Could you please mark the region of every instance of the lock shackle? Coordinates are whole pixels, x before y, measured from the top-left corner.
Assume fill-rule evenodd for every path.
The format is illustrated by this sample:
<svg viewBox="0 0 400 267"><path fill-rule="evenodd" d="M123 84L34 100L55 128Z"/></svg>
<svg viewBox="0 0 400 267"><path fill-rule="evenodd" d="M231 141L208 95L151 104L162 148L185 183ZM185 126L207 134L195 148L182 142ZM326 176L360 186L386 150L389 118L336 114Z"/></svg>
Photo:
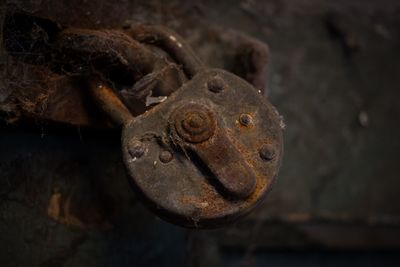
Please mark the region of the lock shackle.
<svg viewBox="0 0 400 267"><path fill-rule="evenodd" d="M133 115L128 109L122 101L117 95L107 84L103 82L97 77L93 78L89 81L89 90L94 100L101 110L102 110L111 118L113 122L119 126L123 125L134 119Z"/></svg>
<svg viewBox="0 0 400 267"><path fill-rule="evenodd" d="M137 24L124 32L138 42L150 45L155 45L164 51L174 59L178 63L181 65L185 73L190 80L199 71L204 68L204 65L194 52L178 34L164 27L156 25L151 25ZM118 125L122 125L135 118L133 115L114 91L104 82L99 78L97 77L90 80L89 85L90 91L95 101L104 112Z"/></svg>
<svg viewBox="0 0 400 267"><path fill-rule="evenodd" d="M137 24L126 30L125 33L127 34L138 42L156 46L168 53L177 63L182 64L183 69L185 73L190 79L200 70L204 68L204 64L202 62L191 48L182 37L175 32L165 27L157 25L141 24Z"/></svg>

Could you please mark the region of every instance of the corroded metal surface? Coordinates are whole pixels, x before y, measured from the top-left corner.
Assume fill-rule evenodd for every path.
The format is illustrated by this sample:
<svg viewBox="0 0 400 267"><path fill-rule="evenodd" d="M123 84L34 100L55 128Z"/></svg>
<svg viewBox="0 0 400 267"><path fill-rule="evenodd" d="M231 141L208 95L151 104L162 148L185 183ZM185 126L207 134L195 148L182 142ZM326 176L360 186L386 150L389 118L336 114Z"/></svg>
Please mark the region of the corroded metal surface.
<svg viewBox="0 0 400 267"><path fill-rule="evenodd" d="M163 53L140 43L120 30L96 30L73 28L60 25L54 21L11 10L6 15L3 30L3 42L8 54L25 63L44 66L54 73L69 77L83 77L96 75L113 86L117 98L111 97L108 92L103 96L116 104L118 97L127 104L133 114L142 113L148 108L148 98L168 95L181 86L186 78L178 65L171 60ZM184 52L173 50L181 59L189 50L183 41L179 42ZM146 31L151 34L152 30L156 31L155 36L167 33L162 30L152 28ZM63 122L68 121L68 113L64 112L66 116L64 120L59 116L55 118ZM82 83L76 90L85 90L86 84ZM192 69L200 64L196 62L190 65ZM96 98L104 105L104 100L101 96ZM171 48L178 45L169 43L167 47ZM168 36L174 37L173 33L168 31ZM139 25L141 31L147 26ZM93 95L97 97L96 91L91 90ZM83 109L77 112L87 113ZM193 55L192 60L197 59ZM186 55L183 59L188 60ZM135 27L131 27L133 32ZM32 101L37 99L27 99ZM62 105L58 108L63 109Z"/></svg>
<svg viewBox="0 0 400 267"><path fill-rule="evenodd" d="M256 183L256 178L253 171L241 154L240 150L233 142L239 140L231 140L229 136L222 118L223 114L216 114L217 110L207 103L201 104L197 104L189 102L173 112L170 127L172 142L185 151L193 152L192 157L197 157L202 164L204 164L213 176L220 187L221 193L233 199L239 198L244 199L248 198L254 191ZM233 90L225 85L226 90Z"/></svg>
<svg viewBox="0 0 400 267"><path fill-rule="evenodd" d="M97 78L94 78L89 81L89 88L92 96L97 105L110 117L114 123L118 125L122 125L132 119L134 117L130 111L112 89L107 86Z"/></svg>
<svg viewBox="0 0 400 267"><path fill-rule="evenodd" d="M46 16L40 17L9 7L3 25L3 44L8 53L12 58L7 68L15 74L20 71L33 76L30 82L31 93L27 94L20 86L17 76L11 74L6 77L8 88L7 95L1 95L0 110L0 117L9 122L15 122L23 118L66 123L79 126L106 127L112 126L106 117L93 107L93 102L84 91L87 85L80 77L95 71L102 76L102 80L108 81L113 89L134 115L142 114L148 107L148 97L157 98L168 95L179 87L185 81L193 76L203 65L183 39L172 31L164 27L139 23L134 23L111 29L87 29L60 24ZM231 38L241 47L246 47L243 56L236 56L242 67L239 74L248 79L259 90L264 91L268 50L265 44L242 36L231 34ZM74 84L66 88L65 84ZM66 95L65 90L71 91Z"/></svg>
<svg viewBox="0 0 400 267"><path fill-rule="evenodd" d="M279 169L283 147L281 123L278 113L251 85L234 75L221 70L205 70L198 73L194 78L173 94L163 103L133 120L124 127L122 148L124 158L132 184L138 193L154 212L167 220L189 227L214 227L228 223L246 214L261 202L270 188ZM224 81L224 89L218 93L209 90L208 82L216 77ZM274 150L275 158L266 161L260 155L260 150L266 144ZM238 121L242 113L251 114L253 119L253 127L244 126ZM166 162L162 161L164 151L169 151L173 156ZM132 153L132 147L141 154Z"/></svg>

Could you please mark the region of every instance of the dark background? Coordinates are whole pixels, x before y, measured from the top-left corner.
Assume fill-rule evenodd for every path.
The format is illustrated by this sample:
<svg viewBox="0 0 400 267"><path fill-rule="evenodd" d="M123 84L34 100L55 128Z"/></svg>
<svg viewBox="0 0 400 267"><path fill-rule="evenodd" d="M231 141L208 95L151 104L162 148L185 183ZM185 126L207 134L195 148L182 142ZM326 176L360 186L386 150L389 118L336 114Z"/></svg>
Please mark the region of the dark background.
<svg viewBox="0 0 400 267"><path fill-rule="evenodd" d="M392 0L337 0L198 1L35 1L8 1L27 11L51 17L65 24L91 28L118 27L130 20L165 24L183 35L203 59L211 66L222 67L230 55L223 43L208 42L207 27L217 27L220 32L238 31L265 41L270 47L268 97L285 119L285 153L282 168L276 184L267 200L249 216L226 228L208 231L185 230L160 220L136 201L128 186L121 157L119 131L84 129L66 126L54 127L40 121L29 125L2 123L0 130L0 265L5 266L336 266L398 266L400 262L400 214L399 173L400 129L399 125L400 25L400 2ZM4 80L0 82L0 102L7 98L8 88ZM0 64L2 71L6 68L6 56L2 53ZM5 2L0 11L4 15Z"/></svg>

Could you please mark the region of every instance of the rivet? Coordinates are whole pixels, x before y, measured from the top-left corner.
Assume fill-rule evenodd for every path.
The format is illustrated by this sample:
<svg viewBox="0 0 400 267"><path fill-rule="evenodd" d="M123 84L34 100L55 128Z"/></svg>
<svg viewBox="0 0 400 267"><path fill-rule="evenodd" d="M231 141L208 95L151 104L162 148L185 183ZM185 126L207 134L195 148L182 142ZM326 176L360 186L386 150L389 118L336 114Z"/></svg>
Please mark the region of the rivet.
<svg viewBox="0 0 400 267"><path fill-rule="evenodd" d="M225 84L224 86L224 82L221 78L217 77L215 77L208 81L207 86L210 91L216 93L218 93L224 90Z"/></svg>
<svg viewBox="0 0 400 267"><path fill-rule="evenodd" d="M249 126L253 124L253 118L248 114L241 114L239 118L239 122L244 126Z"/></svg>
<svg viewBox="0 0 400 267"><path fill-rule="evenodd" d="M165 150L160 153L159 158L161 162L166 163L170 162L173 158L173 155L170 151L166 150Z"/></svg>
<svg viewBox="0 0 400 267"><path fill-rule="evenodd" d="M266 161L270 161L270 160L274 159L275 155L275 154L274 150L272 146L268 144L263 144L265 145L262 145L259 151L259 154L262 159Z"/></svg>
<svg viewBox="0 0 400 267"><path fill-rule="evenodd" d="M143 143L139 141L136 140L132 142L128 145L128 151L132 158L140 158L145 152L145 147Z"/></svg>

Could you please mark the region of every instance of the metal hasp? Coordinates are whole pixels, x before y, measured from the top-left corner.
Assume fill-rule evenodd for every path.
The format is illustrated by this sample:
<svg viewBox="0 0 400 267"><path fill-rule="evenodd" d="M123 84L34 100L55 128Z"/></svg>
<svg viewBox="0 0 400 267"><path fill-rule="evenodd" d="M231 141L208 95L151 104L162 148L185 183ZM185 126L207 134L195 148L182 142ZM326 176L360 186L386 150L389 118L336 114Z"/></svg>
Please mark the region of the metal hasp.
<svg viewBox="0 0 400 267"><path fill-rule="evenodd" d="M280 118L274 107L252 86L240 78L226 71L213 69L207 69L198 72L192 79L175 92L171 94L167 100L128 123L123 129L122 146L124 159L133 187L156 214L169 221L186 227L203 228L217 227L232 221L252 210L265 196L277 175L281 160L283 147L282 132L280 125Z"/></svg>

